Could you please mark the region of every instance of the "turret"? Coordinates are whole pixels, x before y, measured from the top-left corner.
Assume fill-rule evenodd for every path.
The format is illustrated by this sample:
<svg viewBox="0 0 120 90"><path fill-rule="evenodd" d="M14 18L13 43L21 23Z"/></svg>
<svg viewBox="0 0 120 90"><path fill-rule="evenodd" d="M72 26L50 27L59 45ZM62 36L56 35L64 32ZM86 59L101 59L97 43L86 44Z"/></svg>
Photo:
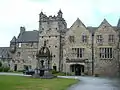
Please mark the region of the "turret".
<svg viewBox="0 0 120 90"><path fill-rule="evenodd" d="M59 10L57 17L62 18L62 14L63 14L61 10Z"/></svg>

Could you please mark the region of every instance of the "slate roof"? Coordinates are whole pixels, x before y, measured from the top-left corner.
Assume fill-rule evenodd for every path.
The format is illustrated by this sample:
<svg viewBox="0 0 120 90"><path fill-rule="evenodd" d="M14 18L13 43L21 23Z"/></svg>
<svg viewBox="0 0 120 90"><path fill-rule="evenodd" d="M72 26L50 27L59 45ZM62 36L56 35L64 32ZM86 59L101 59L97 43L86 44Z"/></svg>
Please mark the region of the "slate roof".
<svg viewBox="0 0 120 90"><path fill-rule="evenodd" d="M87 29L88 29L90 33L94 33L97 29L99 27L87 27Z"/></svg>
<svg viewBox="0 0 120 90"><path fill-rule="evenodd" d="M17 41L19 43L23 43L34 42L38 42L39 36L39 32L36 30L32 31L26 31L21 34L21 32L19 35Z"/></svg>
<svg viewBox="0 0 120 90"><path fill-rule="evenodd" d="M117 27L120 27L120 17L118 21Z"/></svg>
<svg viewBox="0 0 120 90"><path fill-rule="evenodd" d="M14 36L10 42L11 43L15 43L16 41L16 37Z"/></svg>
<svg viewBox="0 0 120 90"><path fill-rule="evenodd" d="M10 53L9 49L10 51L10 47L0 47L0 59L11 59Z"/></svg>

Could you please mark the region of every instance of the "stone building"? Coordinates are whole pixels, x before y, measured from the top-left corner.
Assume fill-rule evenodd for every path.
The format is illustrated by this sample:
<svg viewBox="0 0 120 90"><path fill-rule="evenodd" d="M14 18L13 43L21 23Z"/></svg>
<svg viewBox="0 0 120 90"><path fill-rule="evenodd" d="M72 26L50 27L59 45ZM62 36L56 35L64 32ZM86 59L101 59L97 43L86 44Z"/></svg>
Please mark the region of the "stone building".
<svg viewBox="0 0 120 90"><path fill-rule="evenodd" d="M11 66L10 65L10 61L12 60L12 58L9 51L10 49L10 47L0 47L0 61L2 64L2 66L7 67Z"/></svg>
<svg viewBox="0 0 120 90"><path fill-rule="evenodd" d="M120 20L118 21L118 25L114 26L110 25L105 18L98 27L86 27L78 17L77 19L70 28L67 28L67 24L62 15L63 14L61 10L60 9L56 16L49 16L45 15L42 11L39 15L39 30L27 31L26 31L25 27L20 27L20 32L17 38L14 36L12 40L10 42L10 55L12 59L11 60L9 64L10 64L11 70L15 70L31 69L35 69L37 64L36 53L44 46L44 42L46 42L46 46L49 50L52 56L52 58L50 62L50 69L53 69L57 71L60 71L73 74L74 75L88 74L89 75L96 74L110 76L115 76L119 75L120 71L120 59L119 61L120 55Z"/></svg>

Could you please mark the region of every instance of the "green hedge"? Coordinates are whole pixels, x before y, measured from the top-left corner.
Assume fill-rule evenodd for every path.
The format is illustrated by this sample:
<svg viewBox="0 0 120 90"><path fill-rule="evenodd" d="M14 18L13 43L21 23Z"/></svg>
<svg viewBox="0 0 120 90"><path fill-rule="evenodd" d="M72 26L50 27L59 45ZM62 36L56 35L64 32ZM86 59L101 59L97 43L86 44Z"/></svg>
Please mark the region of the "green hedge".
<svg viewBox="0 0 120 90"><path fill-rule="evenodd" d="M0 60L0 68L2 66L2 62Z"/></svg>
<svg viewBox="0 0 120 90"><path fill-rule="evenodd" d="M52 74L56 75L57 76L67 76L65 75L71 76L71 74L69 73L61 72L53 70L51 70Z"/></svg>
<svg viewBox="0 0 120 90"><path fill-rule="evenodd" d="M0 67L0 72L8 72L10 68L8 67Z"/></svg>
<svg viewBox="0 0 120 90"><path fill-rule="evenodd" d="M4 71L3 70L3 67L0 67L0 72Z"/></svg>

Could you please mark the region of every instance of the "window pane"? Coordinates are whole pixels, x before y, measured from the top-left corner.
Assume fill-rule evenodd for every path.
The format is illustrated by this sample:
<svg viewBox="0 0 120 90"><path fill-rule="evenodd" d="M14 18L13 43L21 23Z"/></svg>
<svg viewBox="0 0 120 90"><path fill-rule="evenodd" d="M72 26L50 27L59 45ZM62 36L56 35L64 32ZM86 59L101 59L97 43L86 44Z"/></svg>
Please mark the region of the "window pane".
<svg viewBox="0 0 120 90"><path fill-rule="evenodd" d="M105 58L107 58L107 48L105 48Z"/></svg>
<svg viewBox="0 0 120 90"><path fill-rule="evenodd" d="M107 50L108 54L108 58L110 58L110 56L109 47Z"/></svg>
<svg viewBox="0 0 120 90"><path fill-rule="evenodd" d="M77 57L79 57L79 48L77 48Z"/></svg>
<svg viewBox="0 0 120 90"><path fill-rule="evenodd" d="M110 48L110 58L112 58L112 48Z"/></svg>
<svg viewBox="0 0 120 90"><path fill-rule="evenodd" d="M101 48L99 49L100 53L100 58L102 58L102 49Z"/></svg>

